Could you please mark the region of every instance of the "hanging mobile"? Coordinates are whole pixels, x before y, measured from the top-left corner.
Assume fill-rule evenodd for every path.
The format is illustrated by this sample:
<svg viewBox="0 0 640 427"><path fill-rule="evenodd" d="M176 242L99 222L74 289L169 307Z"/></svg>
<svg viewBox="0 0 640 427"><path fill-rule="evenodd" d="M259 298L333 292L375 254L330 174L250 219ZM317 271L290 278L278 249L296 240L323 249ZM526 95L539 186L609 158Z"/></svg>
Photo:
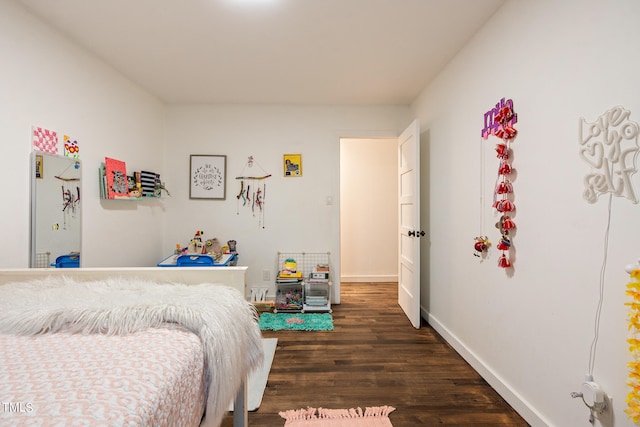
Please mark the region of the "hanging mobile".
<svg viewBox="0 0 640 427"><path fill-rule="evenodd" d="M235 178L241 181L240 191L237 197L238 201L237 206L237 214L240 215L240 198L243 202L241 206L250 208L253 217L258 216L259 227L264 228L264 211L266 187L265 180L271 176L271 174L266 173L262 167L258 165L265 174L260 176L244 175L245 169L253 167L256 162L253 156L249 156L247 162L240 175ZM246 189L244 183L245 179L247 182Z"/></svg>
<svg viewBox="0 0 640 427"><path fill-rule="evenodd" d="M512 126L517 122L517 117L513 110L513 101L509 100L505 103L503 98L500 104L496 105L497 113L494 117L494 126L492 134L502 140L496 146L496 157L500 160L497 179L494 187L493 206L501 215L495 226L502 235L496 249L503 251L498 260L498 266L502 268L512 267L512 262L509 253L512 248L512 241L509 232L517 227L509 214L516 210L513 200L513 186L509 178L513 171L511 164L512 158L510 146L518 131Z"/></svg>

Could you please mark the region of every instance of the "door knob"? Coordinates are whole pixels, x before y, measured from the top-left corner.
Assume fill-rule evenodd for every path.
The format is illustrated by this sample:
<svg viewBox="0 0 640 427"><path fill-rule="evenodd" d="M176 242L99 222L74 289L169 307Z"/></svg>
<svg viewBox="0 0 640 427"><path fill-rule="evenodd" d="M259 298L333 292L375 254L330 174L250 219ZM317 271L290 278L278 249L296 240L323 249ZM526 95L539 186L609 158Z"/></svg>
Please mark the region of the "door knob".
<svg viewBox="0 0 640 427"><path fill-rule="evenodd" d="M411 229L408 233L408 236L416 236L416 232L412 230Z"/></svg>

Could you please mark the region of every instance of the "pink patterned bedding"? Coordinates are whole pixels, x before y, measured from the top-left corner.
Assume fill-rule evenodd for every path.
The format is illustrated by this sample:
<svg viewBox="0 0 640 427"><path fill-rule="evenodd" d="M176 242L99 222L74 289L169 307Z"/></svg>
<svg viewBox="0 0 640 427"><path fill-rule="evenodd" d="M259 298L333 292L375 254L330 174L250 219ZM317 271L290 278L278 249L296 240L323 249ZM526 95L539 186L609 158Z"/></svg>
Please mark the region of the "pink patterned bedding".
<svg viewBox="0 0 640 427"><path fill-rule="evenodd" d="M199 426L207 398L204 371L204 355L201 338L181 327L168 324L164 327L148 329L127 335L92 335L57 333L32 336L0 335L0 426L6 426L167 426L186 427Z"/></svg>

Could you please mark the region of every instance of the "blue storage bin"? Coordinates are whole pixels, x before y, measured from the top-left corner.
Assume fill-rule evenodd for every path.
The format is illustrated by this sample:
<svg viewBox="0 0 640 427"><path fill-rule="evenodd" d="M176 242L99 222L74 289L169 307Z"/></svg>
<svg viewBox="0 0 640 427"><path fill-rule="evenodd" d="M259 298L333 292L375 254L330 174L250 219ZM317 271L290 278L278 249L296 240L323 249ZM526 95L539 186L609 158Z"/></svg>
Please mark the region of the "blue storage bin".
<svg viewBox="0 0 640 427"><path fill-rule="evenodd" d="M224 254L222 258L217 262L211 255L201 254L188 254L184 255L172 255L156 265L160 267L217 267L237 265L237 254Z"/></svg>
<svg viewBox="0 0 640 427"><path fill-rule="evenodd" d="M214 266L214 258L209 255L189 254L191 255L182 255L177 258L176 263L177 266Z"/></svg>
<svg viewBox="0 0 640 427"><path fill-rule="evenodd" d="M59 268L80 268L80 254L67 254L69 255L64 255L57 257L55 263L50 265Z"/></svg>

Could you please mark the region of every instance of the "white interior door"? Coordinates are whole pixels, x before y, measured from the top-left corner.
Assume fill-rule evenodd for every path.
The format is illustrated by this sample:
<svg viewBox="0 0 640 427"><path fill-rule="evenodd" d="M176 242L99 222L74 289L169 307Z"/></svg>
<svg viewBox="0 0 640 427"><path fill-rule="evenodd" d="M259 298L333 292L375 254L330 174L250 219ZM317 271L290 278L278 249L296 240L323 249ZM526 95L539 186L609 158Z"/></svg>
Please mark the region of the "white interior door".
<svg viewBox="0 0 640 427"><path fill-rule="evenodd" d="M398 142L398 209L399 255L398 278L398 302L415 328L420 328L420 239L424 234L420 228L420 155L419 124L416 119L400 136Z"/></svg>

